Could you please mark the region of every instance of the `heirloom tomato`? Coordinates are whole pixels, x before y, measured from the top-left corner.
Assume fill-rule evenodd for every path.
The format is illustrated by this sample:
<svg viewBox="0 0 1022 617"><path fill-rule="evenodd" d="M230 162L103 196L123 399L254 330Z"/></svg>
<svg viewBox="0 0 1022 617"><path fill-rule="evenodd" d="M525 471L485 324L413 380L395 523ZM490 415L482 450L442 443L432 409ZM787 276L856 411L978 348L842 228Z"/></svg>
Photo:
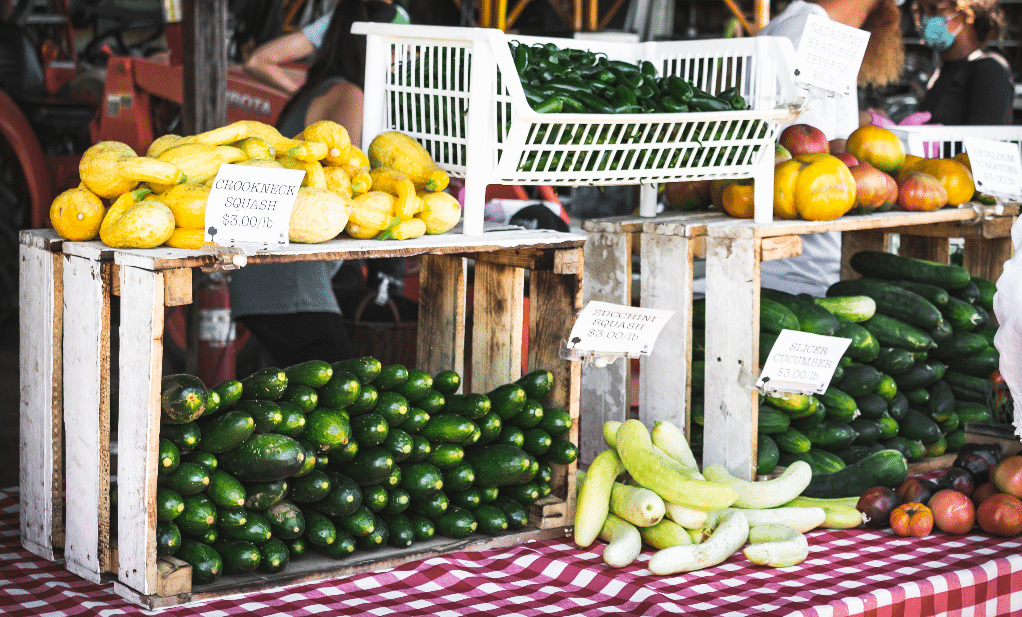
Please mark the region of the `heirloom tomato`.
<svg viewBox="0 0 1022 617"><path fill-rule="evenodd" d="M1013 537L1022 533L1022 501L1013 496L1001 493L997 493L987 498L977 507L976 518L979 525L985 532L1002 537Z"/></svg>
<svg viewBox="0 0 1022 617"><path fill-rule="evenodd" d="M894 533L900 536L924 537L932 531L934 521L932 511L926 506L920 503L910 502L896 507L890 515L890 524Z"/></svg>
<svg viewBox="0 0 1022 617"><path fill-rule="evenodd" d="M860 161L864 161L885 172L891 174L896 173L905 162L906 154L900 139L891 131L882 127L870 125L865 125L858 128L849 135L845 149Z"/></svg>
<svg viewBox="0 0 1022 617"><path fill-rule="evenodd" d="M959 535L968 533L975 524L976 516L975 507L971 499L960 492L952 489L942 489L932 496L928 505L932 512L934 525L940 530L946 533Z"/></svg>

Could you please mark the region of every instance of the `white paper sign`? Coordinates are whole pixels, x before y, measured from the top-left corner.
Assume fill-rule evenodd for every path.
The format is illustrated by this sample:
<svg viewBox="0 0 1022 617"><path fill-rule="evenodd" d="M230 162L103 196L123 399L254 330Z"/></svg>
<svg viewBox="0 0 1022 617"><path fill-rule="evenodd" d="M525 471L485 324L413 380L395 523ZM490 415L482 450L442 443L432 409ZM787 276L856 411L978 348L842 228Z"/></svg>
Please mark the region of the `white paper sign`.
<svg viewBox="0 0 1022 617"><path fill-rule="evenodd" d="M969 158L977 191L1016 201L1022 201L1022 151L1017 143L986 139L965 137L962 141Z"/></svg>
<svg viewBox="0 0 1022 617"><path fill-rule="evenodd" d="M597 301L590 301L581 312L571 332L566 348L582 351L594 351L610 353L650 355L655 340L663 327L674 313L673 311L634 307Z"/></svg>
<svg viewBox="0 0 1022 617"><path fill-rule="evenodd" d="M305 172L300 170L268 168L240 165L222 164L211 188L206 207L204 240L222 246L228 246L238 243L260 243L282 246L288 244L288 230L296 196Z"/></svg>
<svg viewBox="0 0 1022 617"><path fill-rule="evenodd" d="M782 330L772 348L756 385L767 391L802 393L822 393L826 391L842 356L851 342L851 339L826 336L791 330Z"/></svg>
<svg viewBox="0 0 1022 617"><path fill-rule="evenodd" d="M870 34L866 31L835 22L815 15L810 15L807 19L795 56L795 80L799 85L816 87L836 94L849 95L855 92L856 80Z"/></svg>

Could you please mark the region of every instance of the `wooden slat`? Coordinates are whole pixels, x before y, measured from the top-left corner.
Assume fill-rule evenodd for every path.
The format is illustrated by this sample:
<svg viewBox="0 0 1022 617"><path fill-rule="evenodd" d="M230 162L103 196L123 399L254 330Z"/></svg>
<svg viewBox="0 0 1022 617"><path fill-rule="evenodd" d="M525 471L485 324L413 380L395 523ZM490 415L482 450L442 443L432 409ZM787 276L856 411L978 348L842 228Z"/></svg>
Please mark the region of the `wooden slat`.
<svg viewBox="0 0 1022 617"><path fill-rule="evenodd" d="M751 479L755 476L758 394L741 383L743 376L750 380L758 371L759 306L760 292L760 265L756 257L759 251L759 240L752 238L711 238L707 240L706 366L703 465L722 464L736 477Z"/></svg>
<svg viewBox="0 0 1022 617"><path fill-rule="evenodd" d="M642 279L644 284L640 284L640 306L645 308L676 311L663 328L649 356L640 357L640 378L639 419L651 430L658 421L669 421L683 430L688 430L691 399L692 328L693 274L693 259L690 238L644 232L641 237Z"/></svg>
<svg viewBox="0 0 1022 617"><path fill-rule="evenodd" d="M902 234L900 240L900 247L899 252L902 256L932 261L945 264L949 263L950 253L950 245L947 237L930 237Z"/></svg>
<svg viewBox="0 0 1022 617"><path fill-rule="evenodd" d="M521 376L524 288L524 270L509 266L477 262L474 269L472 331L471 392L487 392L500 385L513 381Z"/></svg>
<svg viewBox="0 0 1022 617"><path fill-rule="evenodd" d="M622 360L605 367L586 365L582 367L581 386L581 403L586 412L580 419L580 460L587 464L606 447L601 433L605 421L624 421L630 406L629 378L629 361ZM600 231L590 231L585 247L585 273L583 289L584 304L594 300L626 305L631 304L632 254L632 234Z"/></svg>
<svg viewBox="0 0 1022 617"><path fill-rule="evenodd" d="M19 311L20 453L19 480L20 534L22 546L31 553L51 561L60 559L64 545L63 456L63 402L61 345L63 328L63 256L49 250L49 245L23 233L19 250Z"/></svg>
<svg viewBox="0 0 1022 617"><path fill-rule="evenodd" d="M551 251L528 248L515 248L497 252L472 252L464 256L479 263L486 263L509 266L525 269L536 270L550 270L553 266L553 255Z"/></svg>
<svg viewBox="0 0 1022 617"><path fill-rule="evenodd" d="M861 216L845 216L832 221L776 220L771 223L762 224L747 220L737 221L732 224L710 226L707 233L711 236L724 237L768 237L773 236L814 233L829 231L844 231L888 228L974 220L980 215L970 208L943 209L932 212L909 212L897 211Z"/></svg>
<svg viewBox="0 0 1022 617"><path fill-rule="evenodd" d="M964 267L974 276L986 279L995 283L1002 274L1004 265L1013 255L1013 247L1011 235L1007 237L991 239L965 239L963 251Z"/></svg>
<svg viewBox="0 0 1022 617"><path fill-rule="evenodd" d="M849 262L852 255L862 251L877 251L882 252L886 250L886 232L879 230L856 230L842 233L842 249L840 279L845 280L860 278L859 274L850 267Z"/></svg>
<svg viewBox="0 0 1022 617"><path fill-rule="evenodd" d="M581 367L579 363L559 358L560 344L568 338L577 313L582 307L582 272L562 274L534 271L530 277L530 293L528 363L529 370L545 368L554 374L554 388L544 403L566 409L573 425L565 437L577 445L579 436ZM530 506L530 523L542 529L573 524L575 507L575 477L576 465L552 465L553 476L551 484L554 500ZM574 254L560 256L559 261L581 265L582 249L567 249L557 252Z"/></svg>
<svg viewBox="0 0 1022 617"><path fill-rule="evenodd" d="M163 271L165 284L164 295L164 305L170 307L191 304L192 300L192 268L177 268ZM111 278L113 287L111 293L115 296L120 296L120 287L119 264L114 264Z"/></svg>
<svg viewBox="0 0 1022 617"><path fill-rule="evenodd" d="M192 587L191 583L192 567L186 562L171 556L166 556L157 560L157 582L156 595L166 597L189 593Z"/></svg>
<svg viewBox="0 0 1022 617"><path fill-rule="evenodd" d="M118 481L118 580L145 595L156 594L158 577L156 565L155 509L160 407L160 381L162 373L162 338L164 330L164 283L162 273L131 267L121 267L121 310L119 364Z"/></svg>
<svg viewBox="0 0 1022 617"><path fill-rule="evenodd" d="M983 238L987 239L1009 237L1011 228L1017 217L1011 216L999 216L972 222L962 222L940 223L922 227L916 226L890 228L887 233L904 233L921 236L951 238Z"/></svg>
<svg viewBox="0 0 1022 617"><path fill-rule="evenodd" d="M802 254L802 243L801 236L795 235L791 236L781 236L764 238L761 244L761 261L769 261L798 256Z"/></svg>
<svg viewBox="0 0 1022 617"><path fill-rule="evenodd" d="M68 257L64 269L63 302L74 310L64 311L63 373L64 377L64 421L66 428L66 462L67 506L65 557L67 570L97 584L110 566L110 380L110 264L76 257ZM108 274L104 281L104 268Z"/></svg>
<svg viewBox="0 0 1022 617"><path fill-rule="evenodd" d="M430 298L428 302L419 302L418 325L417 360L420 368L434 374L444 370L453 370L464 376L466 301L465 274L465 259L459 256L437 255L423 255L419 274L420 298Z"/></svg>

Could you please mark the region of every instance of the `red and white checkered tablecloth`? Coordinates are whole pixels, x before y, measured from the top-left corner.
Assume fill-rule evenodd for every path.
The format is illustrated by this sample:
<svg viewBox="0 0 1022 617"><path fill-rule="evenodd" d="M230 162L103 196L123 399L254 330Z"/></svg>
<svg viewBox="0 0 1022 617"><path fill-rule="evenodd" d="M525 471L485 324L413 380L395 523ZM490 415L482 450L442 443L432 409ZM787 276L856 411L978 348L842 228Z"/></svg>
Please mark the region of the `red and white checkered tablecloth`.
<svg viewBox="0 0 1022 617"><path fill-rule="evenodd" d="M584 551L561 539L479 552L461 552L409 563L386 571L345 577L165 609L159 615L220 617L246 615L257 617L300 617L345 615L450 617L485 614L529 617L682 614L694 617L720 617L769 614L813 617L922 615L1022 615L1022 539L999 539L980 534L953 536L937 533L922 539L899 538L887 531L854 530L810 532L811 557L798 566L782 569L754 566L739 552L718 567L678 576L656 577L645 568L652 553L648 550L629 568L613 569L601 563L602 542ZM46 562L23 550L20 545L17 494L0 492L0 614L15 617L39 617L143 615L147 613L114 594L111 587L91 584L64 570L62 564Z"/></svg>

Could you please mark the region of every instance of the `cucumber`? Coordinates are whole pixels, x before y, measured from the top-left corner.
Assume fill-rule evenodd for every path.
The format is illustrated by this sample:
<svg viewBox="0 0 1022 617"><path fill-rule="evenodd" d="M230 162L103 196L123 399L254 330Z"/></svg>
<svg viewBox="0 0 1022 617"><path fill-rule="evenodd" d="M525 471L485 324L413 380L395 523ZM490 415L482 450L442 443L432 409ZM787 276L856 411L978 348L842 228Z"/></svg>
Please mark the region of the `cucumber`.
<svg viewBox="0 0 1022 617"><path fill-rule="evenodd" d="M900 423L888 414L885 414L875 421L880 425L880 439L887 439L896 436L900 429Z"/></svg>
<svg viewBox="0 0 1022 617"><path fill-rule="evenodd" d="M852 444L858 434L848 423L832 420L825 420L820 425L808 430L804 434L814 448L820 448L832 451L839 451Z"/></svg>
<svg viewBox="0 0 1022 617"><path fill-rule="evenodd" d="M835 453L847 466L855 463L882 449L884 449L877 443L869 445L852 445L842 450Z"/></svg>
<svg viewBox="0 0 1022 617"><path fill-rule="evenodd" d="M938 358L952 358L956 356L967 356L981 352L988 347L986 338L978 334L970 332L956 332L947 340L939 343L937 348L930 352L932 356Z"/></svg>
<svg viewBox="0 0 1022 617"><path fill-rule="evenodd" d="M993 310L993 298L996 291L996 286L992 281L974 276L970 278L972 282L977 288L978 294L975 304L989 312Z"/></svg>
<svg viewBox="0 0 1022 617"><path fill-rule="evenodd" d="M943 436L938 426L929 416L915 409L910 408L907 413L905 418L899 422L899 435L911 440L917 440L925 445L929 445L937 442Z"/></svg>
<svg viewBox="0 0 1022 617"><path fill-rule="evenodd" d="M882 347L879 351L877 358L871 364L882 372L888 375L896 375L909 369L914 365L915 361L911 352L904 349L893 347Z"/></svg>
<svg viewBox="0 0 1022 617"><path fill-rule="evenodd" d="M350 514L362 504L362 492L358 484L349 476L334 470L328 470L327 475L330 480L330 490L326 496L313 504L312 507L318 511L330 516L344 516Z"/></svg>
<svg viewBox="0 0 1022 617"><path fill-rule="evenodd" d="M938 380L929 387L930 398L927 405L927 414L938 423L946 420L955 410L955 399L950 386L942 380Z"/></svg>
<svg viewBox="0 0 1022 617"><path fill-rule="evenodd" d="M908 390L902 390L906 396L910 406L923 407L927 406L929 402L929 391L924 388L920 387Z"/></svg>
<svg viewBox="0 0 1022 617"><path fill-rule="evenodd" d="M971 304L976 304L977 300L979 300L980 294L979 288L971 278L970 282L965 286L952 292L952 296L965 301Z"/></svg>
<svg viewBox="0 0 1022 617"><path fill-rule="evenodd" d="M844 355L861 362L871 362L878 357L880 350L879 344L869 331L856 323L841 321L834 336L852 339Z"/></svg>
<svg viewBox="0 0 1022 617"><path fill-rule="evenodd" d="M926 351L935 347L936 345L929 333L921 329L891 317L878 313L862 324L876 339L881 345L900 348L910 351Z"/></svg>
<svg viewBox="0 0 1022 617"><path fill-rule="evenodd" d="M800 323L797 317L790 309L783 305L767 298L761 298L760 305L760 331L768 333L779 334L783 329L794 330L800 330Z"/></svg>
<svg viewBox="0 0 1022 617"><path fill-rule="evenodd" d="M966 437L964 428L960 428L948 433L945 437L948 451L957 452L966 444Z"/></svg>
<svg viewBox="0 0 1022 617"><path fill-rule="evenodd" d="M997 349L991 346L988 346L979 352L969 355L955 356L947 359L949 368L974 377L983 378L989 377L993 372L999 368L1000 355Z"/></svg>
<svg viewBox="0 0 1022 617"><path fill-rule="evenodd" d="M993 396L993 383L983 378L971 376L955 370L948 370L943 374L943 379L951 388L956 401L963 401L983 403L988 403Z"/></svg>
<svg viewBox="0 0 1022 617"><path fill-rule="evenodd" d="M465 454L465 461L471 464L476 473L476 484L480 486L499 486L524 483L532 479L536 472L532 464L536 460L523 450L514 446L499 444L490 444L469 449Z"/></svg>
<svg viewBox="0 0 1022 617"><path fill-rule="evenodd" d="M925 448L921 442L911 440L901 435L897 435L877 442L882 446L887 449L899 450L910 463L919 460L925 456Z"/></svg>
<svg viewBox="0 0 1022 617"><path fill-rule="evenodd" d="M857 433L851 445L870 445L877 442L881 434L881 427L877 420L860 417L849 422L848 425Z"/></svg>
<svg viewBox="0 0 1022 617"><path fill-rule="evenodd" d="M872 317L877 309L876 301L867 295L837 296L831 297L828 293L828 297L812 299L816 304L826 309L841 321L853 323L859 323Z"/></svg>
<svg viewBox="0 0 1022 617"><path fill-rule="evenodd" d="M880 384L882 377L881 373L875 368L869 365L852 365L846 367L841 381L835 385L841 390L852 397L858 397L869 393L873 393Z"/></svg>
<svg viewBox="0 0 1022 617"><path fill-rule="evenodd" d="M950 340L950 339L956 332L947 320L942 320L938 326L929 330L930 335L938 347Z"/></svg>
<svg viewBox="0 0 1022 617"><path fill-rule="evenodd" d="M794 296L784 292L763 288L761 292L761 297L778 303L787 308L798 318L800 331L829 336L833 336L837 329L838 321L836 317L826 309L814 303L812 297L807 295Z"/></svg>
<svg viewBox="0 0 1022 617"><path fill-rule="evenodd" d="M894 419L900 422L905 416L910 405L907 396L903 393L899 391L888 403L887 413Z"/></svg>
<svg viewBox="0 0 1022 617"><path fill-rule="evenodd" d="M917 294L930 302L930 303L939 308L946 305L949 301L950 295L948 291L942 287L935 285L902 280L888 280L887 282Z"/></svg>
<svg viewBox="0 0 1022 617"><path fill-rule="evenodd" d="M859 496L868 489L875 486L896 487L906 479L908 474L908 464L902 453L896 450L880 450L836 472L821 474L814 474L807 488L802 492L802 496L826 498Z"/></svg>
<svg viewBox="0 0 1022 617"><path fill-rule="evenodd" d="M946 436L950 433L956 431L961 425L960 420L956 413L952 411L944 420L938 421L938 425L942 433Z"/></svg>
<svg viewBox="0 0 1022 617"><path fill-rule="evenodd" d="M286 500L283 500L266 510L265 515L270 526L273 537L284 540L290 540L300 537L304 532L306 525L304 515L300 507Z"/></svg>
<svg viewBox="0 0 1022 617"><path fill-rule="evenodd" d="M331 366L335 373L339 371L344 371L353 375L359 380L360 384L367 384L372 383L379 375L382 369L382 363L378 359L368 356L358 358L345 360L333 363Z"/></svg>
<svg viewBox="0 0 1022 617"><path fill-rule="evenodd" d="M220 556L212 546L187 538L182 538L179 549L173 555L192 566L192 582L200 584L208 584L217 580L223 572L223 562Z"/></svg>
<svg viewBox="0 0 1022 617"><path fill-rule="evenodd" d="M807 452L812 447L812 443L804 433L790 427L783 432L772 435L772 437L781 451L795 454Z"/></svg>
<svg viewBox="0 0 1022 617"><path fill-rule="evenodd" d="M945 317L955 331L969 332L978 328L983 322L983 317L980 313L981 309L959 298L952 296L946 306L941 309Z"/></svg>
<svg viewBox="0 0 1022 617"><path fill-rule="evenodd" d="M966 286L971 279L967 270L959 266L954 266L923 260L904 257L890 253L875 251L863 251L852 256L848 264L857 272L865 276L881 279L903 280L934 285L950 290L959 289Z"/></svg>
<svg viewBox="0 0 1022 617"><path fill-rule="evenodd" d="M814 427L820 424L828 415L828 409L823 404L819 404L811 415L791 420L790 426L801 432L806 429ZM764 409L769 409L769 406L764 405L760 407L760 414L762 414Z"/></svg>
<svg viewBox="0 0 1022 617"><path fill-rule="evenodd" d="M888 403L876 393L869 393L855 399L857 406L861 413L861 417L871 420L876 420L888 412ZM855 418L849 418L848 422Z"/></svg>
<svg viewBox="0 0 1022 617"><path fill-rule="evenodd" d="M760 433L757 437L757 473L763 475L771 473L778 464L780 456L780 451L775 440L766 434Z"/></svg>
<svg viewBox="0 0 1022 617"><path fill-rule="evenodd" d="M206 387L198 377L190 374L176 374L164 376L161 381L161 422L165 424L183 424L193 421L202 416L206 409L208 396Z"/></svg>
<svg viewBox="0 0 1022 617"><path fill-rule="evenodd" d="M828 287L827 296L864 295L873 298L877 307L875 311L927 330L937 327L943 318L940 310L926 299L912 292L880 280L868 278L839 281Z"/></svg>
<svg viewBox="0 0 1022 617"><path fill-rule="evenodd" d="M932 385L942 377L947 369L946 365L935 360L929 360L925 362L917 362L907 371L894 375L894 383L898 384L898 389L907 392L920 388L927 388Z"/></svg>
<svg viewBox="0 0 1022 617"><path fill-rule="evenodd" d="M758 426L758 434L774 434L783 432L790 426L791 420L787 414L770 406L759 406L757 427Z"/></svg>
<svg viewBox="0 0 1022 617"><path fill-rule="evenodd" d="M320 360L310 360L284 368L283 371L288 380L288 384L301 384L309 386L313 388L318 388L326 384L331 378L333 374L333 369L330 363Z"/></svg>
<svg viewBox="0 0 1022 617"><path fill-rule="evenodd" d="M843 469L847 466L841 458L834 453L819 449L813 448L803 456L808 458L807 462L809 462L815 473L831 473Z"/></svg>
<svg viewBox="0 0 1022 617"><path fill-rule="evenodd" d="M984 403L980 403L964 401L957 401L955 405L955 412L959 419L964 424L970 422L981 422L990 421L992 417L992 412L988 405Z"/></svg>
<svg viewBox="0 0 1022 617"><path fill-rule="evenodd" d="M831 385L823 394L816 395L821 403L825 406L829 417L851 419L860 414L860 411L854 398L838 388Z"/></svg>
<svg viewBox="0 0 1022 617"><path fill-rule="evenodd" d="M271 433L255 434L236 448L220 456L220 464L226 471L243 481L268 482L287 478L303 467L305 456L304 449L292 438Z"/></svg>
<svg viewBox="0 0 1022 617"><path fill-rule="evenodd" d="M882 373L880 383L875 392L886 402L888 402L894 398L899 390L893 377Z"/></svg>

